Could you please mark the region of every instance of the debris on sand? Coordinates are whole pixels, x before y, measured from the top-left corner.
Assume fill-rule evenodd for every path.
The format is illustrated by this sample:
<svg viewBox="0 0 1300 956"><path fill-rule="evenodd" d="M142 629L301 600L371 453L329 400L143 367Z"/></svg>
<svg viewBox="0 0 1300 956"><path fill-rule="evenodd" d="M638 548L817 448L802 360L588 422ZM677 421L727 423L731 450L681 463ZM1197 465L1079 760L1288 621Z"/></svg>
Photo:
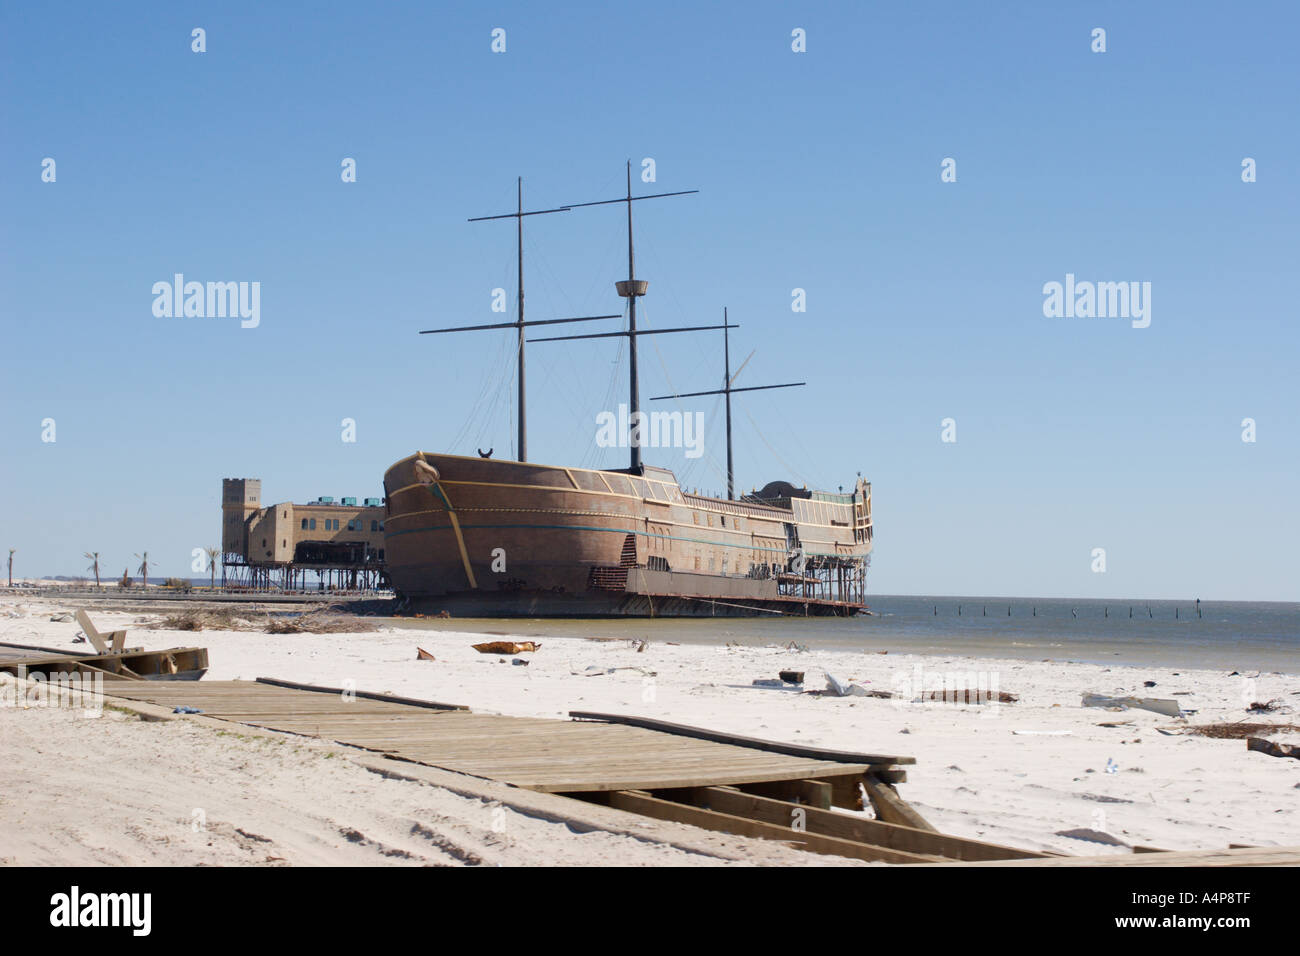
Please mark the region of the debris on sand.
<svg viewBox="0 0 1300 956"><path fill-rule="evenodd" d="M1182 710L1177 701L1150 698L1124 697L1111 697L1085 692L1082 699L1082 707L1093 707L1127 709L1131 708L1147 710L1166 716L1175 717L1182 716Z"/></svg>
<svg viewBox="0 0 1300 956"><path fill-rule="evenodd" d="M223 630L253 630L250 621L236 618L230 610L203 610L195 609L167 616L159 620L146 624L147 629L157 629L183 631Z"/></svg>
<svg viewBox="0 0 1300 956"><path fill-rule="evenodd" d="M1253 702L1246 708L1248 712L1255 713L1270 713L1275 711L1282 707L1282 702L1276 698L1265 702L1257 701Z"/></svg>
<svg viewBox="0 0 1300 956"><path fill-rule="evenodd" d="M1080 840L1114 846L1129 847L1129 843L1111 834L1091 828L1076 828L1054 832L1055 835Z"/></svg>
<svg viewBox="0 0 1300 956"><path fill-rule="evenodd" d="M379 630L376 624L366 621L362 621L354 617L323 609L290 618L270 618L264 629L273 634L312 633L337 633L370 632Z"/></svg>
<svg viewBox="0 0 1300 956"><path fill-rule="evenodd" d="M941 690L932 690L923 693L920 699L926 701L940 701L951 703L983 704L995 699L1000 703L1016 703L1019 699L1018 695L1003 691L993 691L985 688L969 687L959 688L954 687Z"/></svg>
<svg viewBox="0 0 1300 956"><path fill-rule="evenodd" d="M1184 733L1218 739L1247 739L1253 737L1260 737L1288 732L1300 732L1300 725L1290 724L1274 724L1243 722L1231 722L1188 726Z"/></svg>
<svg viewBox="0 0 1300 956"><path fill-rule="evenodd" d="M1276 742L1257 737L1249 737L1247 741L1247 750L1259 752L1276 757L1287 757L1300 759L1300 745L1295 745Z"/></svg>
<svg viewBox="0 0 1300 956"><path fill-rule="evenodd" d="M541 645L532 641L513 642L509 641L497 641L472 645L473 649L484 654L498 654L513 655L521 653L537 651Z"/></svg>

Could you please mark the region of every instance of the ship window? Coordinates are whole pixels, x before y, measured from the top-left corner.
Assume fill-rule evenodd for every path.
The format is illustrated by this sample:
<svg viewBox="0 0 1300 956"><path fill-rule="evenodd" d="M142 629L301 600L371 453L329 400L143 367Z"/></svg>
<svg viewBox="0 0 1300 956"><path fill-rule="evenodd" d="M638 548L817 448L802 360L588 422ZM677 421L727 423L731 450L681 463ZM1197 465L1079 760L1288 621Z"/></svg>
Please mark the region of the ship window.
<svg viewBox="0 0 1300 956"><path fill-rule="evenodd" d="M711 514L707 514L706 517L707 523L709 527L713 527L713 518Z"/></svg>
<svg viewBox="0 0 1300 956"><path fill-rule="evenodd" d="M694 524L699 525L699 512L692 512L692 516L693 518Z"/></svg>
<svg viewBox="0 0 1300 956"><path fill-rule="evenodd" d="M650 486L656 498L661 501L669 501L670 497L665 486L659 482L650 482Z"/></svg>
<svg viewBox="0 0 1300 956"><path fill-rule="evenodd" d="M604 476L612 489L616 494L631 495L634 493L631 484L625 476L616 474L606 473Z"/></svg>
<svg viewBox="0 0 1300 956"><path fill-rule="evenodd" d="M630 479L637 494L643 498L648 498L652 496L648 484L644 479L634 477Z"/></svg>
<svg viewBox="0 0 1300 956"><path fill-rule="evenodd" d="M598 474L589 471L577 470L575 469L570 472L579 488L586 491L590 491L606 493L608 489Z"/></svg>

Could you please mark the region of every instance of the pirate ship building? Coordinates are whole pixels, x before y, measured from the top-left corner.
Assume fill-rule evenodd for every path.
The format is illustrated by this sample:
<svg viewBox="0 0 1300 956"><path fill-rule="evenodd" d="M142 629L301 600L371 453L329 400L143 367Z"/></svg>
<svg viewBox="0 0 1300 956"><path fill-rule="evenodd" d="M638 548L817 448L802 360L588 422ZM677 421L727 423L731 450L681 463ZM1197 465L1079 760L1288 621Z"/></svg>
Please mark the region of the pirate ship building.
<svg viewBox="0 0 1300 956"><path fill-rule="evenodd" d="M638 329L636 304L649 284L635 277L632 219L633 202L688 192L632 196L630 162L624 198L524 212L519 183L517 212L471 220L515 219L519 244L517 314L515 322L432 330L421 334L513 328L517 331L518 461L419 452L392 465L385 474L385 545L389 575L397 593L417 609L483 616L742 616L767 614L848 615L865 609L866 570L872 545L871 485L859 476L851 493L814 492L777 480L748 495L735 498L731 430L731 402L733 393L801 385L794 383L736 388L730 367L728 323L668 329ZM626 337L629 345L630 464L627 468L599 470L527 462L524 342ZM637 346L640 335L720 330L725 334L723 388L655 398L725 395L727 426L727 498L685 493L671 471L642 462ZM627 300L626 330L528 340L524 329L544 325L621 318L623 314L536 320L524 319L522 232L524 217L618 203L627 204L628 278L615 283L619 295Z"/></svg>

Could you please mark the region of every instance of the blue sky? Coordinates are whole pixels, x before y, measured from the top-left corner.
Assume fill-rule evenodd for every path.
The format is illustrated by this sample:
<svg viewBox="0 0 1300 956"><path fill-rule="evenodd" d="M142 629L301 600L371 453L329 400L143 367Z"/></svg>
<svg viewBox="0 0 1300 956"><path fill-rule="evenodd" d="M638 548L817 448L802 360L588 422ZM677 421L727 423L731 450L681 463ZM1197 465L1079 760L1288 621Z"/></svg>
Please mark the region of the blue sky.
<svg viewBox="0 0 1300 956"><path fill-rule="evenodd" d="M783 3L728 4L9 4L0 15L0 298L5 333L0 358L0 548L17 547L16 574L78 574L94 549L114 576L147 548L161 574L189 574L191 549L219 543L220 478L262 477L266 501L377 495L385 467L418 449L508 455L513 439L510 332L418 337L419 328L492 322L491 289L515 287L513 223L464 220L512 210L517 175L530 209L619 196L627 160L655 159L657 180L637 191L702 190L636 206L642 325L711 324L730 308L735 363L757 350L737 385L807 379L809 387L737 397L737 483L744 489L781 477L832 490L861 472L873 481L877 543L869 589L876 592L1300 600L1295 232L1300 215L1293 4ZM624 466L624 450L593 448L596 414L626 399L626 355L606 341L530 346L530 458L548 463ZM627 270L620 207L596 207L527 221L525 275L530 319L621 311L612 283ZM643 396L716 387L721 376L719 332L644 339ZM1151 282L1151 327L1115 318L1045 318L1042 287L1073 272L1080 280ZM188 280L261 282L261 320L154 317L152 286L180 271ZM691 487L722 490L723 424L716 400L682 402L705 415L706 457L647 450ZM939 181L943 158L956 159L957 182ZM357 160L357 183L340 181L344 157ZM791 289L806 289L807 312L791 312ZM957 442L940 441L942 419L956 419ZM191 52L192 28L206 29L206 53ZM357 442L341 441L341 419L357 421ZM1242 158L1256 160L1257 182L1242 183ZM791 51L792 29L806 29L807 52ZM490 50L495 27L506 29L506 53ZM1106 29L1106 53L1090 50L1095 27ZM44 158L56 160L56 182L41 181ZM1245 417L1256 420L1257 441L1241 441ZM1091 570L1096 547L1106 548L1106 573ZM43 419L55 419L56 441L42 442Z"/></svg>

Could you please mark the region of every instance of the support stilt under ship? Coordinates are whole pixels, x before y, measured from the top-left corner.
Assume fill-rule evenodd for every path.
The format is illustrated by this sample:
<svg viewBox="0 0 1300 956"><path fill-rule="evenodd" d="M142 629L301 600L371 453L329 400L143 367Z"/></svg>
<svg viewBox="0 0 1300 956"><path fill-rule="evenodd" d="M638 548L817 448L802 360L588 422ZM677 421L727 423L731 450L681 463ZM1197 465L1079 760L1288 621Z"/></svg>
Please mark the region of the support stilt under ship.
<svg viewBox="0 0 1300 956"><path fill-rule="evenodd" d="M525 321L523 308L522 217L621 202L627 203L629 278L616 284L620 295L629 300L627 330L558 338L629 338L631 423L646 422L639 408L636 345L639 335L736 328L729 324L674 329L636 329L636 299L646 293L647 283L634 277L632 202L686 193L632 196L630 164L626 197L524 213L521 186L518 212L483 219L516 218L520 245L518 314L516 322L438 330L442 333L511 327L518 329L519 461L420 452L394 464L385 474L385 549L390 578L397 593L415 609L478 616L744 616L779 614L847 616L865 609L866 571L872 546L871 485L859 476L851 493L817 492L775 481L749 495L734 499L730 418L731 393L799 385L803 383L734 388L727 348L722 389L661 397L725 394L727 402L728 498L685 494L671 471L643 464L636 431L630 438L631 464L627 469L596 470L525 462L524 328L534 326L620 317L600 316Z"/></svg>

